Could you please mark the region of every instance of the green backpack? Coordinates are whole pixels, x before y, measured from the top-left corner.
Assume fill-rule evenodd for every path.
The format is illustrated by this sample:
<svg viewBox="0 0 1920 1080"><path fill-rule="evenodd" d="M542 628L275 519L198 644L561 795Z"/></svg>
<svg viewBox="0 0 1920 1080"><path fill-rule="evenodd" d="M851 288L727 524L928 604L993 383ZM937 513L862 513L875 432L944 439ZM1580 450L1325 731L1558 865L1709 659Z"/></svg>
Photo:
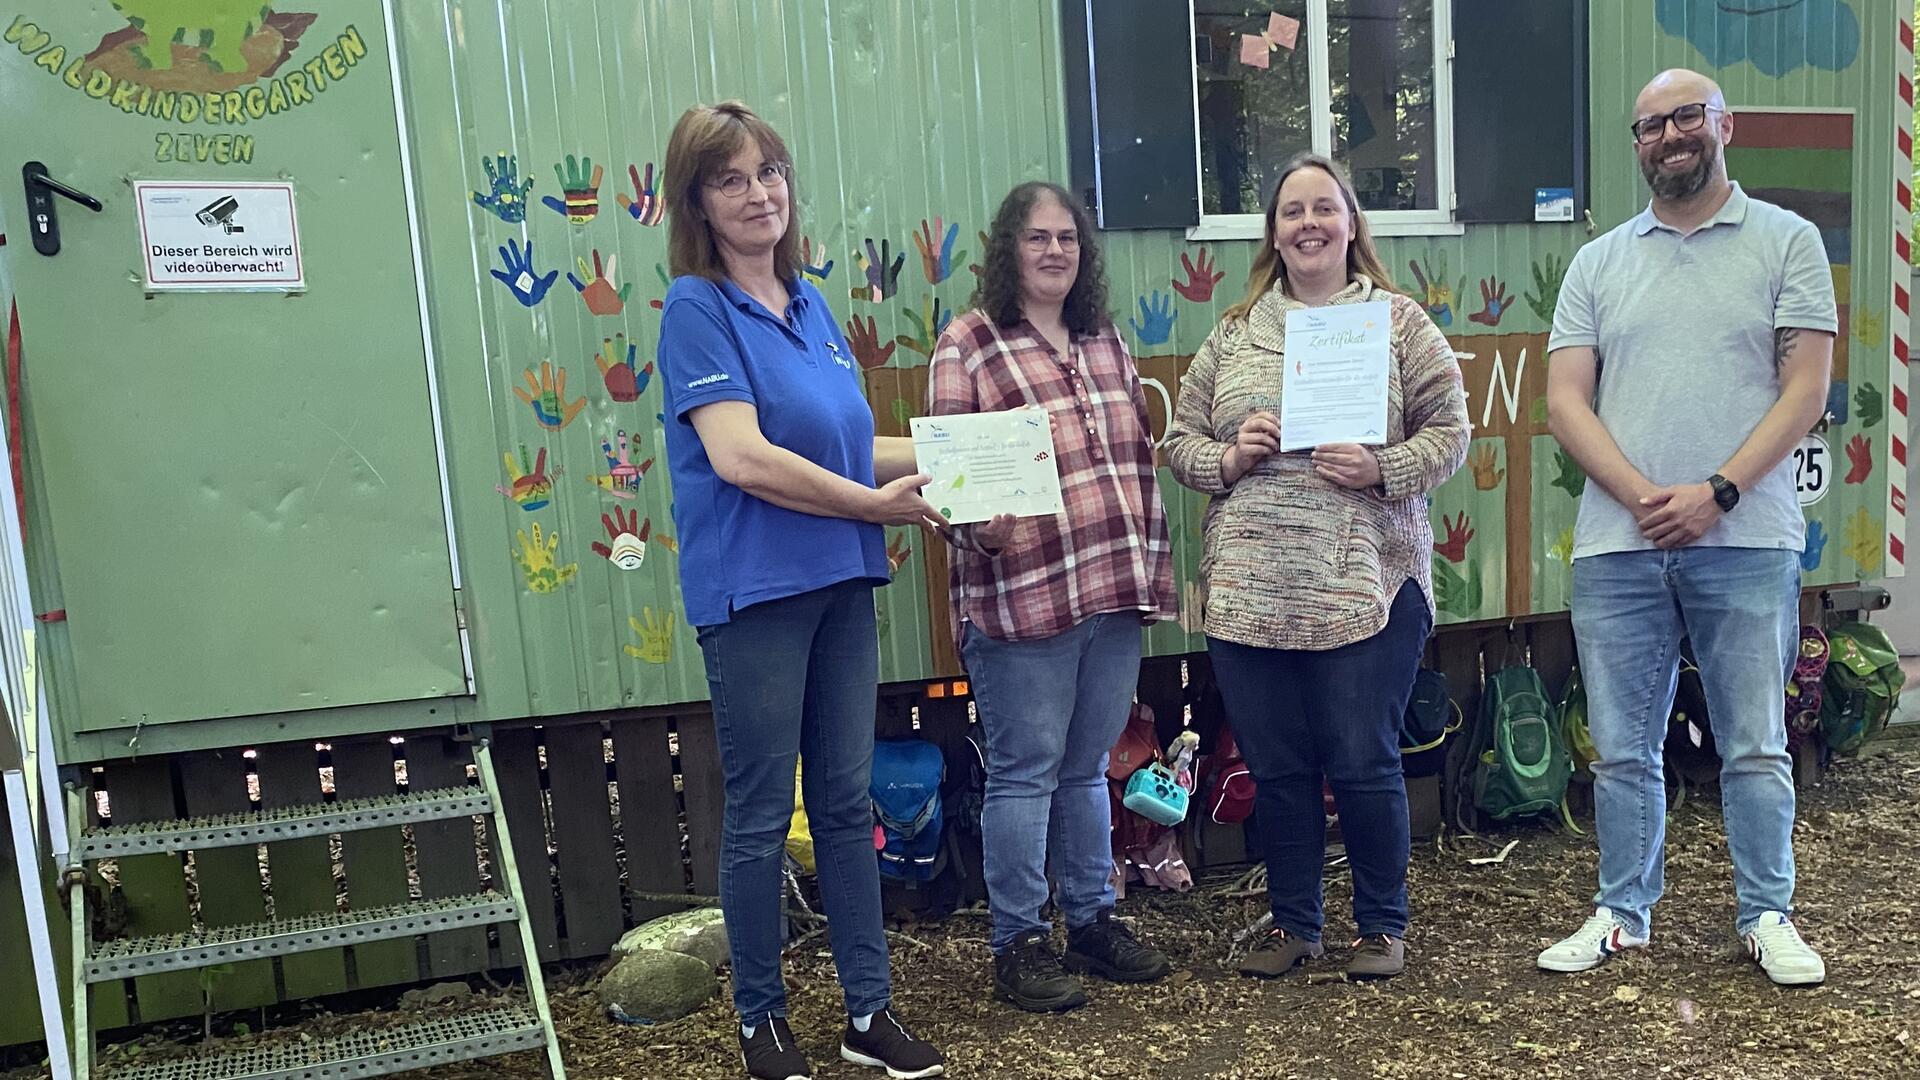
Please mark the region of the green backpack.
<svg viewBox="0 0 1920 1080"><path fill-rule="evenodd" d="M1838 752L1854 752L1884 729L1897 706L1904 681L1897 650L1880 628L1856 621L1834 629L1829 634L1830 658L1825 675L1819 722L1829 749Z"/></svg>
<svg viewBox="0 0 1920 1080"><path fill-rule="evenodd" d="M1559 812L1572 771L1571 758L1552 703L1538 673L1530 667L1522 665L1504 668L1487 676L1472 743L1481 750L1474 778L1474 795L1477 808L1497 821L1542 812Z"/></svg>

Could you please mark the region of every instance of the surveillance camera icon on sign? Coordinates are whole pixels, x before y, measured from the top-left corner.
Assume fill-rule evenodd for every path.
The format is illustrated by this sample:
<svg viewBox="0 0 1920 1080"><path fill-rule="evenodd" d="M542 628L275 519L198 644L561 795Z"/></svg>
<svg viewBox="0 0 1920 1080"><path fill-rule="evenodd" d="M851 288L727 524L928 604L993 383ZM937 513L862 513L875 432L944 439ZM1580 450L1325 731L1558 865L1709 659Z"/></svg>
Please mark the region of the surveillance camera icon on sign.
<svg viewBox="0 0 1920 1080"><path fill-rule="evenodd" d="M237 200L229 195L219 198L200 210L195 216L204 225L211 228L219 228L229 235L246 231L241 225L232 220L239 207Z"/></svg>

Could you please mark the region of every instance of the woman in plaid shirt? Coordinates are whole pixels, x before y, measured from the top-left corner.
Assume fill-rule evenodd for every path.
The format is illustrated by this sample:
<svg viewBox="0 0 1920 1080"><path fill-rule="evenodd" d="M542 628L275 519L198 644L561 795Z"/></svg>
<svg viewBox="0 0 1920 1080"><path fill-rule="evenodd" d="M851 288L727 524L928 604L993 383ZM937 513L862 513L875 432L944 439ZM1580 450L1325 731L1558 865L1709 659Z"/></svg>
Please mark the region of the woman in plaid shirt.
<svg viewBox="0 0 1920 1080"><path fill-rule="evenodd" d="M1392 290L1350 185L1335 163L1306 153L1287 162L1266 211L1265 244L1253 262L1248 298L1229 310L1195 356L1184 378L1164 452L1178 481L1212 497L1204 522L1204 632L1234 732L1253 775L1275 929L1240 966L1248 975L1277 976L1322 953L1321 879L1325 840L1321 777L1334 791L1354 880L1355 942L1349 977L1386 978L1403 970L1410 826L1397 736L1433 616L1429 565L1433 541L1425 497L1461 467L1470 440L1463 385L1450 345L1418 302ZM1381 446L1323 445L1308 453L1281 453L1278 411L1286 374L1286 315L1296 308L1387 301L1392 319L1386 439Z"/></svg>
<svg viewBox="0 0 1920 1080"><path fill-rule="evenodd" d="M1139 944L1125 925L1114 920L1106 755L1124 728L1138 675L1143 623L1174 615L1176 605L1167 525L1157 485L1146 403L1133 361L1105 310L1105 283L1090 220L1068 192L1053 183L1029 182L1013 189L996 214L971 310L953 320L939 340L928 371L931 415L1039 407L1052 417L1065 512L1056 516L994 520L953 529L950 583L956 640L967 667L988 747L983 824L986 878L992 912L995 991L1021 1008L1044 1012L1084 1004L1083 989L1047 945L1051 927L1040 919L1051 863L1068 927L1067 966L1127 983L1159 979L1171 968L1165 955Z"/></svg>

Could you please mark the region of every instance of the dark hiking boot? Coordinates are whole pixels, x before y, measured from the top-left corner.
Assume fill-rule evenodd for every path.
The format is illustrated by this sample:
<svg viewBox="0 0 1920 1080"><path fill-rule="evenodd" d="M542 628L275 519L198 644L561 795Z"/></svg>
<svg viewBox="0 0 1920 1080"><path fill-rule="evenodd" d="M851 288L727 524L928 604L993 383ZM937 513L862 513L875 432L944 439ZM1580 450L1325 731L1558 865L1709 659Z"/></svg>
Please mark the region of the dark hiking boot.
<svg viewBox="0 0 1920 1080"><path fill-rule="evenodd" d="M1127 983L1152 982L1165 976L1171 971L1171 962L1165 954L1139 943L1128 926L1112 917L1112 910L1100 911L1095 922L1069 933L1065 964L1070 971L1077 973L1091 972L1111 981Z"/></svg>
<svg viewBox="0 0 1920 1080"><path fill-rule="evenodd" d="M1080 981L1065 971L1049 946L1046 931L1032 931L1017 938L1009 947L994 957L993 978L995 992L1021 1009L1037 1012L1062 1011L1085 1004L1087 999Z"/></svg>

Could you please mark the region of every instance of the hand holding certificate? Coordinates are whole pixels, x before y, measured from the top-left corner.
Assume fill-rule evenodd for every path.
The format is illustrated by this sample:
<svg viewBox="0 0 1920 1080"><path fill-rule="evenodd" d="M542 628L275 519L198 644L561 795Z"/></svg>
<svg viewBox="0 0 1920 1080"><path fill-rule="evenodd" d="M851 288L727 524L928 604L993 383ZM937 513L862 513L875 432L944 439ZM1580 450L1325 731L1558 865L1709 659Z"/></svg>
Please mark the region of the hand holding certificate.
<svg viewBox="0 0 1920 1080"><path fill-rule="evenodd" d="M1004 514L1022 517L1064 513L1048 413L1040 409L1018 409L1000 412L913 418L910 423L918 470L934 478L923 491L926 498L950 525L985 521Z"/></svg>
<svg viewBox="0 0 1920 1080"><path fill-rule="evenodd" d="M1385 301L1290 310L1287 314L1284 390L1281 401L1280 450L1289 451L1342 443L1382 446L1386 438L1392 319L1390 304Z"/></svg>

